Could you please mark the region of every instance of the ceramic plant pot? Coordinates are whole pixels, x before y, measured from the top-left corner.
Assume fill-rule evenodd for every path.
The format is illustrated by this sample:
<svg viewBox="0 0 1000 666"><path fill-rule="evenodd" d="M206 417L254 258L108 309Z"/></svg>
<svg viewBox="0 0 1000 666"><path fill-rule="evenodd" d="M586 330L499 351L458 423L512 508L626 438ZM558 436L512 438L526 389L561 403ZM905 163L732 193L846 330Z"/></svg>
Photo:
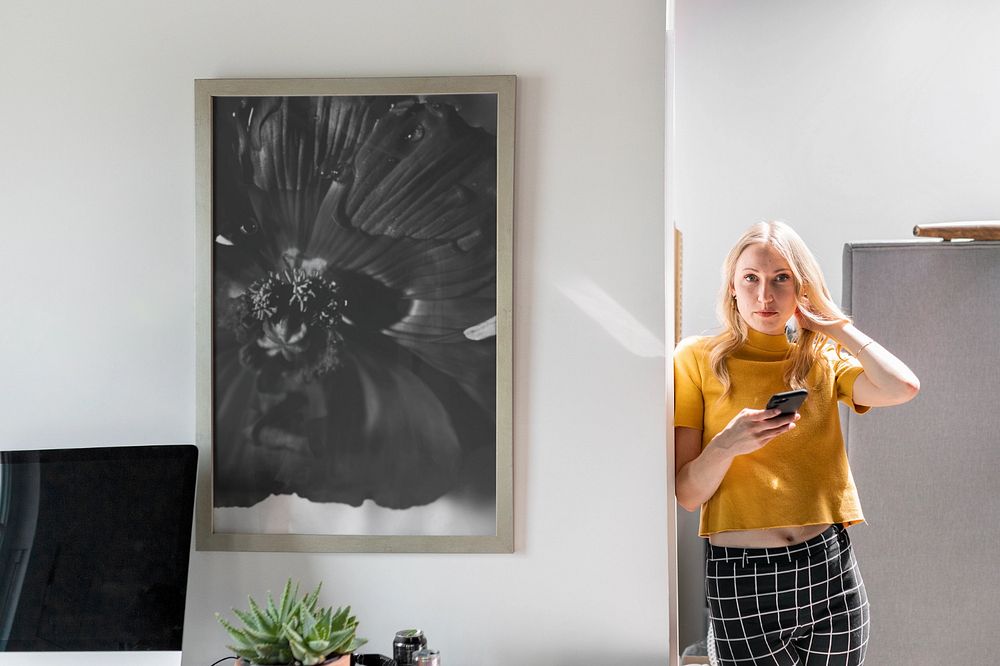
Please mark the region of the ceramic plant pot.
<svg viewBox="0 0 1000 666"><path fill-rule="evenodd" d="M332 657L321 664L320 666L351 666L352 662L352 655L350 654L341 655Z"/></svg>
<svg viewBox="0 0 1000 666"><path fill-rule="evenodd" d="M332 656L316 666L352 666L352 654L344 654ZM257 666L241 658L240 658L236 660L237 666Z"/></svg>

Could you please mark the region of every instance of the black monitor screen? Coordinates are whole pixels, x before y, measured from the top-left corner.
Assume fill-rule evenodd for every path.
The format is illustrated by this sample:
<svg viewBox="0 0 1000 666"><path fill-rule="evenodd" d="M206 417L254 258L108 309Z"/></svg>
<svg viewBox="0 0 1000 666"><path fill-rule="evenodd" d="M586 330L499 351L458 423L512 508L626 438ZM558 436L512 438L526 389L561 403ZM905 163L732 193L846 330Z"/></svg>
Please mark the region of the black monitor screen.
<svg viewBox="0 0 1000 666"><path fill-rule="evenodd" d="M1 452L0 457L0 649L8 651L59 651L180 650L188 570L197 457L197 448L190 445L175 445Z"/></svg>

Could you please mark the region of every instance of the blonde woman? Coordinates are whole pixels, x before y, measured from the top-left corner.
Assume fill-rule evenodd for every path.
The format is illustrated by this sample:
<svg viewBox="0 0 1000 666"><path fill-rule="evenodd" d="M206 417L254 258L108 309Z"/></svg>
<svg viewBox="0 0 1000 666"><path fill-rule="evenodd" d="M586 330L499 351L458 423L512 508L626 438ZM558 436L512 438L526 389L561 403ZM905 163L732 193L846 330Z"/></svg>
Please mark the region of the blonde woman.
<svg viewBox="0 0 1000 666"><path fill-rule="evenodd" d="M902 404L919 392L919 380L903 362L855 326L832 299L816 260L798 235L782 222L766 222L752 226L733 247L725 261L718 311L724 328L718 336L686 338L675 349L675 402L676 496L689 512L701 507L700 535L710 541L706 570L706 587L717 652L722 665L863 665L869 631L868 600L846 529L864 519L846 455L838 417L838 400L862 414L872 407ZM798 412L787 415L763 408L772 394L802 388L810 393ZM786 324L794 320L798 327L792 341L786 333Z"/></svg>

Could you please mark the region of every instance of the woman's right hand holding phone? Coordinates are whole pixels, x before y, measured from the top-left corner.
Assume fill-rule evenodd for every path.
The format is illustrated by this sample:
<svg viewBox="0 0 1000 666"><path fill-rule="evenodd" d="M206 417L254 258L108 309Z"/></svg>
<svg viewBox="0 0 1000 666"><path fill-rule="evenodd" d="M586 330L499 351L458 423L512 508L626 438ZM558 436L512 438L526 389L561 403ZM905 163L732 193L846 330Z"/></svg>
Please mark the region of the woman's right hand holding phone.
<svg viewBox="0 0 1000 666"><path fill-rule="evenodd" d="M759 410L747 408L738 413L721 432L714 436L707 446L701 449L701 431L680 427L675 428L675 437L677 449L675 490L679 504L689 511L694 511L714 494L720 485L732 462L737 456L751 453L765 446L773 439L795 427L795 422L800 418L798 412L782 414L780 408Z"/></svg>
<svg viewBox="0 0 1000 666"><path fill-rule="evenodd" d="M780 408L759 410L746 408L738 413L721 432L712 439L709 445L714 447L732 457L751 453L765 446L772 440L796 427L795 423L801 416L797 413L781 414Z"/></svg>

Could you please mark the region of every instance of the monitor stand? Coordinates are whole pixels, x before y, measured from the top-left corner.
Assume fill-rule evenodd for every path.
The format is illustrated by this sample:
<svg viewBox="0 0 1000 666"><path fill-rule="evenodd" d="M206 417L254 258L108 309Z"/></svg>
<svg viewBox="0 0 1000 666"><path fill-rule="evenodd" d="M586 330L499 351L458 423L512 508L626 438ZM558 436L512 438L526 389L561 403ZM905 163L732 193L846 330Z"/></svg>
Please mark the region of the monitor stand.
<svg viewBox="0 0 1000 666"><path fill-rule="evenodd" d="M32 652L0 652L0 666L135 666L139 663L143 666L180 666L182 651L138 651L64 652Z"/></svg>

